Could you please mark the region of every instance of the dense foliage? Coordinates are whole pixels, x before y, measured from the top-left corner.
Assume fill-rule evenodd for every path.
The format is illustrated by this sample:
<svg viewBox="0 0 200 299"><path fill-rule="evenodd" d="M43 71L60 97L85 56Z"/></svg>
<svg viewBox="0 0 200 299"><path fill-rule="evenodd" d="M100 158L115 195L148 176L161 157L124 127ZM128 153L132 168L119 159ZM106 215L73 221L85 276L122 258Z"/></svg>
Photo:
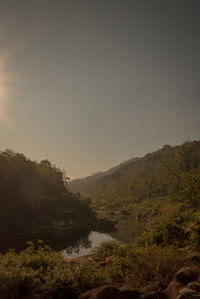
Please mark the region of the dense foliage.
<svg viewBox="0 0 200 299"><path fill-rule="evenodd" d="M44 160L39 163L29 160L22 154L16 153L10 150L5 151L0 153L0 221L1 227L16 227L16 225L35 224L43 224L47 225L53 222L66 219L73 219L73 221L77 221L92 215L87 204L79 200L68 190L67 179L61 170L53 165L48 160Z"/></svg>
<svg viewBox="0 0 200 299"><path fill-rule="evenodd" d="M0 294L4 299L17 298L77 298L78 294L92 288L105 284L112 284L120 287L125 286L153 290L164 289L168 285L176 271L182 266L187 264L186 256L194 250L199 250L200 242L200 142L192 141L176 147L166 146L159 150L140 159L133 159L105 173L98 174L82 180L72 181L70 187L76 192L80 192L85 196L82 201L79 193L75 196L71 193L67 187L61 171L55 167L46 159L40 163L30 161L22 155L8 151L0 153L0 190L2 223L25 221L26 217L39 223L48 223L53 220L73 217L74 221L80 222L81 218L91 214L89 206L96 210L100 217L108 217L117 220L118 235L123 236L126 241L135 239L135 242L123 243L115 241L105 242L95 249L92 256L75 260L65 260L61 254L53 251L47 246L40 242L36 250L31 242L26 250L16 253L13 249L4 255L0 255ZM42 219L37 216L42 214ZM74 213L69 212L71 208Z"/></svg>
<svg viewBox="0 0 200 299"><path fill-rule="evenodd" d="M173 222L175 217L183 216L187 224L193 221L193 217L200 206L200 141L186 142L179 146L164 145L162 149L148 154L142 158L136 158L128 161L106 172L98 174L82 179L75 180L70 183L70 188L75 192L80 192L82 196L91 198L93 208L103 217L109 217L118 221L117 228L120 236L127 240L132 240L139 235L145 230L150 230L154 224L162 222Z"/></svg>
<svg viewBox="0 0 200 299"><path fill-rule="evenodd" d="M10 250L6 255L0 255L0 293L2 299L45 298L76 298L80 293L103 284L112 284L119 287L126 286L138 288L155 289L161 289L165 288L172 278L174 273L184 264L187 251L183 252L179 251L174 247L161 248L159 247L135 247L132 245L124 245L114 241L102 243L100 247L96 248L92 257L80 259L76 261L70 260L65 260L60 253L52 251L50 248L39 241L39 247L36 251L32 243L29 243L29 247L25 250L17 254L14 250Z"/></svg>

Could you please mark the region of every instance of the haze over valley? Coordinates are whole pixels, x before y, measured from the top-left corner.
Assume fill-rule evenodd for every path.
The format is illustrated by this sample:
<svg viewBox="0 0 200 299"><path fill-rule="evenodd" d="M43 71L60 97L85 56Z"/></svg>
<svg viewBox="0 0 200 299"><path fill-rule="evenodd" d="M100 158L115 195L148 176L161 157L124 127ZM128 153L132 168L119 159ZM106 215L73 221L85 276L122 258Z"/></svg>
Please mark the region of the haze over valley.
<svg viewBox="0 0 200 299"><path fill-rule="evenodd" d="M0 299L173 299L196 298L200 296L200 90L200 0L58 0L29 0L0 0L0 257Z"/></svg>

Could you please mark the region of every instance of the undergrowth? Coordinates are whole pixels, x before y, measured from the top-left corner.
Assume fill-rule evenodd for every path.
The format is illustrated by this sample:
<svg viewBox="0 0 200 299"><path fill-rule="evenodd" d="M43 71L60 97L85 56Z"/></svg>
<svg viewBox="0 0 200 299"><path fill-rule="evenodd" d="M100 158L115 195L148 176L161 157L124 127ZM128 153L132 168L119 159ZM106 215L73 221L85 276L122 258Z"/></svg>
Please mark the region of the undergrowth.
<svg viewBox="0 0 200 299"><path fill-rule="evenodd" d="M189 253L185 251L181 251L176 247L172 246L168 247L159 247L155 245L150 247L136 247L133 245L125 245L116 241L104 242L94 250L93 255L89 258L83 258L78 261L72 261L64 258L61 253L52 251L49 247L40 241L36 249L30 241L26 249L17 254L14 250L9 250L7 254L0 256L0 291L2 299L35 298L30 296L38 294L37 298L76 298L78 294L92 288L105 284L112 284L118 286L131 286L137 288L145 287L152 290L165 288L172 278L173 274L184 264L185 256ZM64 292L63 297L60 294ZM70 294L69 297L65 294Z"/></svg>

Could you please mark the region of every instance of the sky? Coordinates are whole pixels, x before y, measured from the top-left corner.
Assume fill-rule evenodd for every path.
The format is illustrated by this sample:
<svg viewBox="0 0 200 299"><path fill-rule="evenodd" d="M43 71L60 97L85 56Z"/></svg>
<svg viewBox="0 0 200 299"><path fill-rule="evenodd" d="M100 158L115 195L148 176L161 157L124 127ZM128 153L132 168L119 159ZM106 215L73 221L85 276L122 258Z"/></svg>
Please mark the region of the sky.
<svg viewBox="0 0 200 299"><path fill-rule="evenodd" d="M99 171L106 170L130 158L139 157L160 148L165 144L176 145L188 140L200 140L200 15L200 0L60 0L56 1L46 0L0 0L0 150L9 149L22 153L33 160L49 159L52 163L64 170L71 179L86 176Z"/></svg>

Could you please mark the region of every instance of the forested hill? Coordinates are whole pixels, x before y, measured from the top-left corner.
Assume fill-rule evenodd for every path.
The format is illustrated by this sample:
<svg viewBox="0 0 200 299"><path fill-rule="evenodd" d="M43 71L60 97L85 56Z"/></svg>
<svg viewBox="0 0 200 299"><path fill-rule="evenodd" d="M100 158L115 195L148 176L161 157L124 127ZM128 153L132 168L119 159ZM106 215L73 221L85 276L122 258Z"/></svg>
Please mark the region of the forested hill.
<svg viewBox="0 0 200 299"><path fill-rule="evenodd" d="M162 148L141 158L133 159L124 163L113 169L106 172L82 179L78 179L70 182L70 187L73 192L80 192L82 196L90 197L94 208L105 215L126 219L128 215L132 217L132 225L137 220L136 227L138 223L145 225L150 222L162 219L172 216L180 216L180 209L191 207L195 207L200 204L200 141L193 141L187 142L179 146L174 146L166 145Z"/></svg>
<svg viewBox="0 0 200 299"><path fill-rule="evenodd" d="M16 153L7 149L6 151L0 153L0 217L1 231L4 228L16 228L17 226L36 225L55 226L61 224L74 224L79 223L94 216L87 205L76 198L68 189L66 178L60 170L51 164L48 160L44 160L39 163L29 160L22 154Z"/></svg>
<svg viewBox="0 0 200 299"><path fill-rule="evenodd" d="M82 179L77 179L70 182L70 189L74 192L80 192L82 195L91 197L94 199L110 201L116 204L122 204L126 202L139 202L148 198L165 197L173 192L174 194L172 199L176 199L177 195L176 188L181 187L188 176L192 174L194 175L198 173L200 165L200 141L195 141L191 142L186 142L179 146L164 145L162 149L146 155L142 158L135 158L123 163L116 167L111 169L106 172L99 173Z"/></svg>

